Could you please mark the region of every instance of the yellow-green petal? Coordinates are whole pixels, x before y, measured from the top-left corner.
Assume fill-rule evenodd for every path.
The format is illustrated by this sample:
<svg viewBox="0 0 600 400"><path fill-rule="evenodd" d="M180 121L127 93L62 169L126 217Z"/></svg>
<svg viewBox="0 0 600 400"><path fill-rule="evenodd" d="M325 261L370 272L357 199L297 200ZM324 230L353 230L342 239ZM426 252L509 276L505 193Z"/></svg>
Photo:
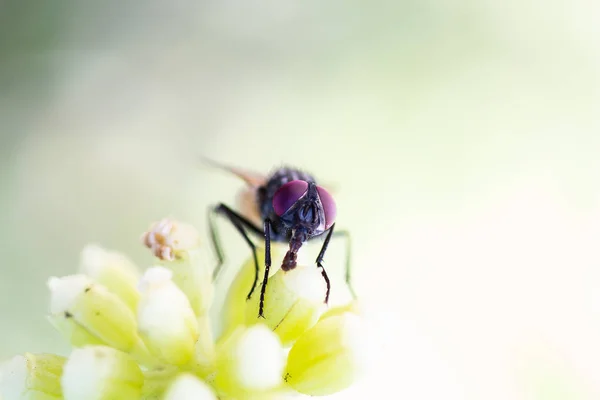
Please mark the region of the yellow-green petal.
<svg viewBox="0 0 600 400"><path fill-rule="evenodd" d="M292 347L288 355L285 376L286 383L299 392L307 395L316 396L329 395L347 388L358 378L364 367L363 340L367 340L363 335L359 317L350 313L332 316L320 321L300 337Z"/></svg>
<svg viewBox="0 0 600 400"><path fill-rule="evenodd" d="M362 312L360 304L356 299L346 304L330 308L326 312L321 315L320 320L333 316L337 316L342 315L348 312L357 315L361 315Z"/></svg>
<svg viewBox="0 0 600 400"><path fill-rule="evenodd" d="M51 278L48 283L51 291L50 318L58 329L64 333L74 346L102 343L124 351L131 351L138 345L140 340L137 334L137 325L134 313L117 295L109 291L103 286L93 282L87 277L83 275L74 275L61 278Z"/></svg>
<svg viewBox="0 0 600 400"><path fill-rule="evenodd" d="M173 381L175 377L179 375L180 371L179 367L162 365L158 367L149 369L143 371L144 375L144 384L142 388L142 398L145 400L159 400L163 399L164 394Z"/></svg>
<svg viewBox="0 0 600 400"><path fill-rule="evenodd" d="M165 362L177 365L183 365L190 361L194 354L196 342L199 336L198 324L194 313L187 297L171 280L172 274L170 270L162 267L153 267L146 271L141 282L142 297L139 303L137 316L140 334L151 353Z"/></svg>
<svg viewBox="0 0 600 400"><path fill-rule="evenodd" d="M214 386L222 393L227 396L239 396L245 398L250 395L267 394L283 385L282 376L285 360L285 356L278 338L270 329L263 325L255 325L248 328L241 327L227 337L221 340L217 346L216 367L216 374L214 378Z"/></svg>
<svg viewBox="0 0 600 400"><path fill-rule="evenodd" d="M96 282L104 286L110 291L118 296L130 309L135 310L139 297L139 293L137 289L137 283L140 275L134 263L124 255L118 252L108 251L101 247L96 245L88 245L81 251L80 271L90 277Z"/></svg>
<svg viewBox="0 0 600 400"><path fill-rule="evenodd" d="M223 334L225 336L231 333L241 325L245 324L246 320L247 296L253 284L255 275L255 268L254 259L251 255L244 263L239 271L236 275L228 290L221 312L221 319ZM259 269L259 281L254 292L260 292L261 283L264 272L264 248L257 247L257 254ZM278 270L278 265L271 266L270 276L273 276ZM273 257L275 260L277 254L276 247L272 247Z"/></svg>
<svg viewBox="0 0 600 400"><path fill-rule="evenodd" d="M23 355L15 356L3 366L0 372L0 398L7 400L25 399L32 400L57 400L62 398L62 391L60 381L65 361L64 357L52 354L38 354L26 353Z"/></svg>
<svg viewBox="0 0 600 400"><path fill-rule="evenodd" d="M182 291L186 294L195 313L199 317L207 315L212 303L214 295L214 289L212 279L212 267L208 262L202 249L192 249L187 251L180 251L180 256L172 261L163 261L162 265L173 272L173 280Z"/></svg>
<svg viewBox="0 0 600 400"><path fill-rule="evenodd" d="M140 398L144 381L144 377L139 367L133 359L127 354L112 348L104 346L87 346L73 351L65 364L61 382L65 400L135 400Z"/></svg>
<svg viewBox="0 0 600 400"><path fill-rule="evenodd" d="M264 323L276 333L284 346L290 345L304 332L315 324L326 307L324 301L326 290L325 283L319 270L315 267L297 266L294 270L286 271L280 270L269 279L265 292L263 318L258 317L259 310L260 288L257 289L247 304L245 316L245 322L249 325L255 323Z"/></svg>

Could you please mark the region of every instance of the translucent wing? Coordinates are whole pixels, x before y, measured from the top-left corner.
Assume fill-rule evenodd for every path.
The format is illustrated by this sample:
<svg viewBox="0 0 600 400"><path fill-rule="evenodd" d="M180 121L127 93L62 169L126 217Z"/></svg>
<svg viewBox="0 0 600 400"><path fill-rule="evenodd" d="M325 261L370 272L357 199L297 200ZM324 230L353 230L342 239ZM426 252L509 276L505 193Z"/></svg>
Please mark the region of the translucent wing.
<svg viewBox="0 0 600 400"><path fill-rule="evenodd" d="M266 176L255 172L236 167L226 165L207 158L203 157L203 161L212 166L226 171L231 173L235 175L239 178L245 181L248 186L255 188L265 184L266 180Z"/></svg>
<svg viewBox="0 0 600 400"><path fill-rule="evenodd" d="M212 166L226 171L236 176L246 182L247 186L240 191L236 198L236 203L240 213L253 222L258 226L262 226L262 222L259 208L256 202L257 197L256 192L257 188L265 184L268 177L258 173L227 165L205 158L203 158L203 161Z"/></svg>

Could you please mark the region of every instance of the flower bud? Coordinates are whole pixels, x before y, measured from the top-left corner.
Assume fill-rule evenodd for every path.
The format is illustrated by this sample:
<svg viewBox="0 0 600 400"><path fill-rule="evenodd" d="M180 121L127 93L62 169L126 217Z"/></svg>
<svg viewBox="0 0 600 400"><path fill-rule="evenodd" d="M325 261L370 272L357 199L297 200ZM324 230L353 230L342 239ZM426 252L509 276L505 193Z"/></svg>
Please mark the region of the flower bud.
<svg viewBox="0 0 600 400"><path fill-rule="evenodd" d="M205 258L205 254L200 247L199 233L190 225L165 219L153 225L149 231L144 234L142 238L144 242L152 251L154 255L163 261L163 266L170 269L173 273L173 280L187 296L195 313L199 317L206 315L212 303L214 291L212 280L212 268Z"/></svg>
<svg viewBox="0 0 600 400"><path fill-rule="evenodd" d="M196 229L189 224L181 223L168 219L165 219L153 224L149 230L142 235L142 241L153 253L158 259L171 261L181 257L185 257L185 253L190 250L200 248L200 238Z"/></svg>
<svg viewBox="0 0 600 400"><path fill-rule="evenodd" d="M362 308L357 300L354 300L349 303L343 305L337 306L331 308L321 315L320 320L333 316L337 316L342 315L346 313L351 313L355 315L362 315Z"/></svg>
<svg viewBox="0 0 600 400"><path fill-rule="evenodd" d="M210 387L205 383L191 374L182 374L171 384L164 397L164 400L217 400L216 396Z"/></svg>
<svg viewBox="0 0 600 400"><path fill-rule="evenodd" d="M62 399L62 391L60 381L65 361L65 358L57 355L49 354L36 354L26 353L23 355L15 356L3 366L0 372L0 398L7 400L17 400L21 399L36 400L55 400Z"/></svg>
<svg viewBox="0 0 600 400"><path fill-rule="evenodd" d="M140 287L142 294L138 307L138 312L137 316L140 334L152 354L164 361L171 364L180 365L187 363L192 358L199 335L197 321L188 299L182 291L173 283L171 270L161 267L153 267L146 271L140 283Z"/></svg>
<svg viewBox="0 0 600 400"><path fill-rule="evenodd" d="M144 377L139 367L130 356L113 348L102 346L87 346L73 351L65 364L61 382L65 400L127 400L140 398L144 381Z"/></svg>
<svg viewBox="0 0 600 400"><path fill-rule="evenodd" d="M277 334L284 346L290 345L304 332L318 321L319 317L326 308L324 301L326 290L326 285L319 270L313 267L299 266L288 271L280 270L269 279L265 293L263 314L264 319L258 317L261 285L258 285L246 308L245 318L248 325L259 322L263 322Z"/></svg>
<svg viewBox="0 0 600 400"><path fill-rule="evenodd" d="M245 262L235 277L229 288L220 314L222 321L223 331L223 335L230 334L246 321L247 296L253 284L255 275L255 268L254 259L251 255ZM259 280L255 289L255 293L260 293L261 283L264 272L264 248L256 248L259 268ZM277 272L279 268L272 268L270 272L270 277Z"/></svg>
<svg viewBox="0 0 600 400"><path fill-rule="evenodd" d="M331 316L320 321L313 327L300 336L289 352L286 366L285 379L288 384L300 393L312 396L329 395L347 388L356 380L362 370L365 360L360 340L364 340L358 316L348 313L342 315Z"/></svg>
<svg viewBox="0 0 600 400"><path fill-rule="evenodd" d="M164 266L170 269L173 273L173 282L184 292L188 298L196 316L200 317L207 316L213 300L214 294L214 288L212 278L212 270L201 249L188 251L186 258L177 259L173 261L163 263Z"/></svg>
<svg viewBox="0 0 600 400"><path fill-rule="evenodd" d="M260 323L248 328L241 327L218 344L217 351L215 385L219 391L231 396L245 398L253 393L268 392L282 386L282 374L284 366L284 353L278 337L268 328Z"/></svg>
<svg viewBox="0 0 600 400"><path fill-rule="evenodd" d="M70 341L73 345L78 347L89 344L105 344L124 351L130 351L139 344L135 316L131 309L115 294L108 291L104 286L94 283L84 275L73 275L60 278L50 278L48 285L51 291L50 310L51 314L50 320Z"/></svg>
<svg viewBox="0 0 600 400"><path fill-rule="evenodd" d="M82 250L81 257L80 271L90 277L96 282L106 287L109 291L115 294L126 304L133 310L135 310L139 299L139 293L137 289L137 283L139 278L139 274L135 265L127 257L120 253L108 251L99 246L93 245L88 245Z"/></svg>

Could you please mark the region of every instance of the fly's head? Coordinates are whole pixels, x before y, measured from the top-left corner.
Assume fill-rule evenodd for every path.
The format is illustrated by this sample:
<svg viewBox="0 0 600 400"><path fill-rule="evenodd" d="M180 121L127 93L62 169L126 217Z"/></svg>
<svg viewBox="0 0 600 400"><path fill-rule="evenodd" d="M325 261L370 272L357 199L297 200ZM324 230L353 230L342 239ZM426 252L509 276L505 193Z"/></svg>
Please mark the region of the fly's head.
<svg viewBox="0 0 600 400"><path fill-rule="evenodd" d="M317 185L313 182L308 182L301 180L295 180L287 183L280 187L273 197L273 207L275 212L280 218L284 226L292 231L294 237L300 238L304 241L310 238L321 234L331 227L335 221L336 213L336 206L333 197L322 187Z"/></svg>

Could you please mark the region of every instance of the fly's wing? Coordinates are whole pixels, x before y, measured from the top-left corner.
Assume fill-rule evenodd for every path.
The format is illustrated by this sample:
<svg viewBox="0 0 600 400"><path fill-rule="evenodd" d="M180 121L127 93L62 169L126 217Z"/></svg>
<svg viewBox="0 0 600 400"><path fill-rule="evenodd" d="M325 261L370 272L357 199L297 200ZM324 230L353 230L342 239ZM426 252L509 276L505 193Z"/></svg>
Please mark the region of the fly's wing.
<svg viewBox="0 0 600 400"><path fill-rule="evenodd" d="M226 171L236 176L244 181L248 185L240 191L236 198L236 205L242 215L243 215L259 227L262 227L262 220L257 202L257 188L266 184L267 177L258 173L231 166L225 165L203 157L204 162L205 162L212 166Z"/></svg>
<svg viewBox="0 0 600 400"><path fill-rule="evenodd" d="M231 166L226 165L203 157L203 161L212 166L226 171L235 175L239 178L246 182L248 186L256 188L265 184L267 179L264 175L254 172Z"/></svg>

